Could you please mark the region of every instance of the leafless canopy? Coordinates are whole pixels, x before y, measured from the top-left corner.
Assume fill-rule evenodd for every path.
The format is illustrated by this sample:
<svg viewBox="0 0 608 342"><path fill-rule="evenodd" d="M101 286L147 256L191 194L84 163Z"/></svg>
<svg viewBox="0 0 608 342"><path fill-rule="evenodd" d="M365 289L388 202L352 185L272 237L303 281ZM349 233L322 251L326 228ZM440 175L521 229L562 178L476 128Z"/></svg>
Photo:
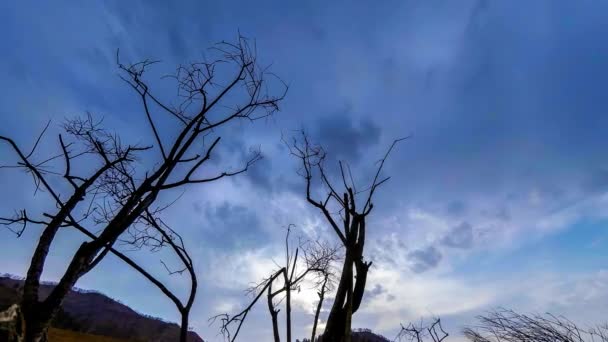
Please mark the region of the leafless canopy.
<svg viewBox="0 0 608 342"><path fill-rule="evenodd" d="M418 324L410 323L406 326L401 325L401 330L395 339L396 341L419 342L431 341L434 342L443 342L449 335L442 327L440 318L436 318L429 324L425 324L422 320Z"/></svg>
<svg viewBox="0 0 608 342"><path fill-rule="evenodd" d="M17 155L17 163L2 167L21 169L32 176L36 192L45 191L56 205L56 211L33 215L25 209L16 211L13 216L0 218L0 222L20 236L27 225L38 225L43 227L40 240L34 252L26 278L22 305L28 328L28 340L42 334L65 296L79 278L91 270L109 253L113 253L140 272L172 299L181 312L188 312L194 299L194 289L185 305L145 270L113 247L118 240L137 248L147 246L153 249L169 246L184 264L183 272L188 270L196 287L191 260L179 235L165 224L159 215L168 206L155 204L161 192L192 184L207 183L246 172L250 166L261 158L260 151L255 151L239 168L216 171L208 163L220 142L220 128L231 122L243 120L252 121L267 117L277 111L287 89L282 87L278 96L270 94L277 89L267 79L275 77L258 65L254 47L243 37L239 36L235 43L225 42L217 44L211 51L218 59L180 66L172 77L176 80L179 100L177 105L166 103L153 93L145 78L145 74L156 61L147 60L132 64L125 64L116 57L122 79L133 89L141 100L145 121L151 132L152 140L151 144L133 145L124 143L118 135L102 128L101 123L91 115L66 121L63 128L65 133L58 136L58 154L39 156L40 143L49 125L40 134L30 150L24 150L11 138L0 135L0 142L6 143ZM82 244L75 253L59 283L43 302L37 301L40 279L49 248L60 228L72 227L84 233L90 240ZM151 168L137 158L155 151L156 164ZM161 131L172 120L178 128L175 135ZM160 115L164 124L158 125Z"/></svg>
<svg viewBox="0 0 608 342"><path fill-rule="evenodd" d="M300 238L298 245L294 251L290 251L290 235L293 225L288 225L285 240L285 266L277 265L277 269L273 270L269 276L247 289L247 293L251 295L252 299L248 306L236 315L222 314L211 318L211 322L220 319L221 323L220 331L228 341L235 341L247 316L259 299L266 293L268 309L271 315L274 339L275 342L280 342L278 322L279 309L276 307L285 301L286 317L286 333L287 341L291 341L291 292L295 290L299 291L305 278L311 281L313 288L319 289L319 294L332 286L334 275L332 269L333 263L338 260L339 247L325 242L308 240ZM273 284L278 282L279 287L273 291Z"/></svg>

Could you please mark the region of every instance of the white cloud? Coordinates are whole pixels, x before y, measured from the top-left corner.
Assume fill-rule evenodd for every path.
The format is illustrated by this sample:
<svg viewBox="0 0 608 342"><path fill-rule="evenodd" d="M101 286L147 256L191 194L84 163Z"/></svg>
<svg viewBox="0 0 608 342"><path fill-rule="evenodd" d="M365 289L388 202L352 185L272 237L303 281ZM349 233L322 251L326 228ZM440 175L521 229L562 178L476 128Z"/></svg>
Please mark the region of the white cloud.
<svg viewBox="0 0 608 342"><path fill-rule="evenodd" d="M362 312L373 315L376 324L374 328L381 331L398 327L400 323L419 319L420 317L453 315L477 309L486 305L492 301L495 295L490 289L449 276L436 274L428 274L416 275L412 273L388 268L378 268L369 273L368 289L380 283L387 293L370 298L364 306Z"/></svg>

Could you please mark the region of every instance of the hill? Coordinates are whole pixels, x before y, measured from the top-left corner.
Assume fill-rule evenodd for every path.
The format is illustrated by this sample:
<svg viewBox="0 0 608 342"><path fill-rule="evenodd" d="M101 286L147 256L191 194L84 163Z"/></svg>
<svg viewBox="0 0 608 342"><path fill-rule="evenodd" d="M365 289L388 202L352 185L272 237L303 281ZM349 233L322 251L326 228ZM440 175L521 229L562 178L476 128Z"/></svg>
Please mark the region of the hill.
<svg viewBox="0 0 608 342"><path fill-rule="evenodd" d="M49 342L134 342L134 340L119 339L110 337L82 333L69 330L54 328L50 328L48 336Z"/></svg>
<svg viewBox="0 0 608 342"><path fill-rule="evenodd" d="M352 331L351 342L390 342L392 341L383 336L374 333L368 329L356 329ZM316 342L325 342L320 335L316 340ZM305 338L301 342L310 342L310 339ZM297 342L301 340L296 340Z"/></svg>
<svg viewBox="0 0 608 342"><path fill-rule="evenodd" d="M132 341L147 341L170 342L179 340L179 328L177 324L141 314L125 305L98 292L73 289L68 295L64 301L62 309L58 314L52 325L59 329ZM20 295L23 281L10 276L0 276L0 311L17 302ZM53 284L44 283L41 287L41 299L47 296L53 288ZM195 342L204 342L195 332L189 332L188 341ZM64 334L70 334L59 330L49 333ZM82 340L77 336L73 336L72 340ZM72 341L69 339L60 339L60 341ZM85 341L95 341L87 339Z"/></svg>

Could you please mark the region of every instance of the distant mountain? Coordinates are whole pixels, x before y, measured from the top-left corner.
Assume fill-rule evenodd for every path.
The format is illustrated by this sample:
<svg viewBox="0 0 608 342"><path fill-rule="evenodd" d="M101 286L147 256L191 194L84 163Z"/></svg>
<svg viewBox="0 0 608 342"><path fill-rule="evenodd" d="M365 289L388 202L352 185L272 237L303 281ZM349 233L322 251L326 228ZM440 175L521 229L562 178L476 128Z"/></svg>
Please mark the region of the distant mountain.
<svg viewBox="0 0 608 342"><path fill-rule="evenodd" d="M125 305L98 292L73 289L64 300L62 309L53 322L54 327L86 333L136 341L174 342L179 340L179 326L174 323L166 322L160 319L144 315L137 312ZM23 283L21 279L5 275L0 277L0 310L4 310L18 301ZM42 299L46 297L53 288L54 284L43 284L40 290ZM188 342L204 342L201 338L194 332L189 332Z"/></svg>
<svg viewBox="0 0 608 342"><path fill-rule="evenodd" d="M393 342L382 335L374 334L371 330L367 329L356 329L352 332L351 339L352 342ZM316 342L326 342L320 337L316 338ZM303 339L302 342L310 342L310 339ZM301 340L296 340L298 342Z"/></svg>
<svg viewBox="0 0 608 342"><path fill-rule="evenodd" d="M391 342L390 340L385 337L381 335L376 334L372 332L368 329L359 329L361 330L357 330L353 331L351 341L354 342Z"/></svg>

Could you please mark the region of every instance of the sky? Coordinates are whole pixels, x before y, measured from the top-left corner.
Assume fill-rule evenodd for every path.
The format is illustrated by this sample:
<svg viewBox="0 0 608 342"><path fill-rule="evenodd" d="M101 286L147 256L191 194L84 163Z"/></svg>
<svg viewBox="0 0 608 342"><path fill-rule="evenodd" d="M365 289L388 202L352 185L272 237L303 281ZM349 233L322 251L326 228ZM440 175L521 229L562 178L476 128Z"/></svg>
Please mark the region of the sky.
<svg viewBox="0 0 608 342"><path fill-rule="evenodd" d="M362 183L394 138L412 135L393 152L384 171L391 181L377 192L375 209L369 218L366 257L373 261L362 309L354 316L353 327L368 328L393 338L401 323L439 315L456 340L462 326L475 323L475 316L498 306L526 313L553 312L586 324L598 323L608 304L608 214L608 99L603 90L608 80L608 26L604 25L608 3L599 1L342 1L184 1L179 3L155 1L43 2L25 0L0 3L0 34L3 47L0 57L0 134L10 136L24 146L31 146L49 119L54 134L64 119L89 112L104 119L106 127L133 141L151 139L138 98L119 77L115 59L117 48L126 60L158 59L162 61L149 76L152 84L169 99L176 89L160 77L182 63L200 60L218 40L234 40L239 32L255 41L259 60L289 85L289 93L272 119L235 125L226 131L217 163L233 167L252 145L261 149L265 157L248 174L188 189L166 213L166 220L179 228L196 263L200 286L190 325L207 341L220 341L219 327L207 321L213 314L239 311L250 299L243 290L269 273L281 258L286 225L295 223L297 233L308 238L335 239L320 215L305 202L303 182L297 174L297 164L280 140L302 127L327 150L332 160L347 160ZM98 290L144 313L177 322L178 314L171 302L135 272L111 256L77 283L78 287ZM22 208L39 211L53 206L45 194L34 194L30 178L12 169L0 169L0 209L3 214ZM0 229L0 273L24 275L40 230L30 226L21 238ZM82 238L77 232L62 231L53 245L43 278L57 281ZM306 288L294 297L294 338L309 336L315 292ZM181 294L188 285L187 277L167 276L159 254L142 251L130 254ZM270 319L263 305L250 315L241 333L255 340L270 340ZM14 154L5 146L0 146L0 161L14 161ZM55 150L54 140L49 138L41 153ZM171 137L174 132L167 124L162 137Z"/></svg>

